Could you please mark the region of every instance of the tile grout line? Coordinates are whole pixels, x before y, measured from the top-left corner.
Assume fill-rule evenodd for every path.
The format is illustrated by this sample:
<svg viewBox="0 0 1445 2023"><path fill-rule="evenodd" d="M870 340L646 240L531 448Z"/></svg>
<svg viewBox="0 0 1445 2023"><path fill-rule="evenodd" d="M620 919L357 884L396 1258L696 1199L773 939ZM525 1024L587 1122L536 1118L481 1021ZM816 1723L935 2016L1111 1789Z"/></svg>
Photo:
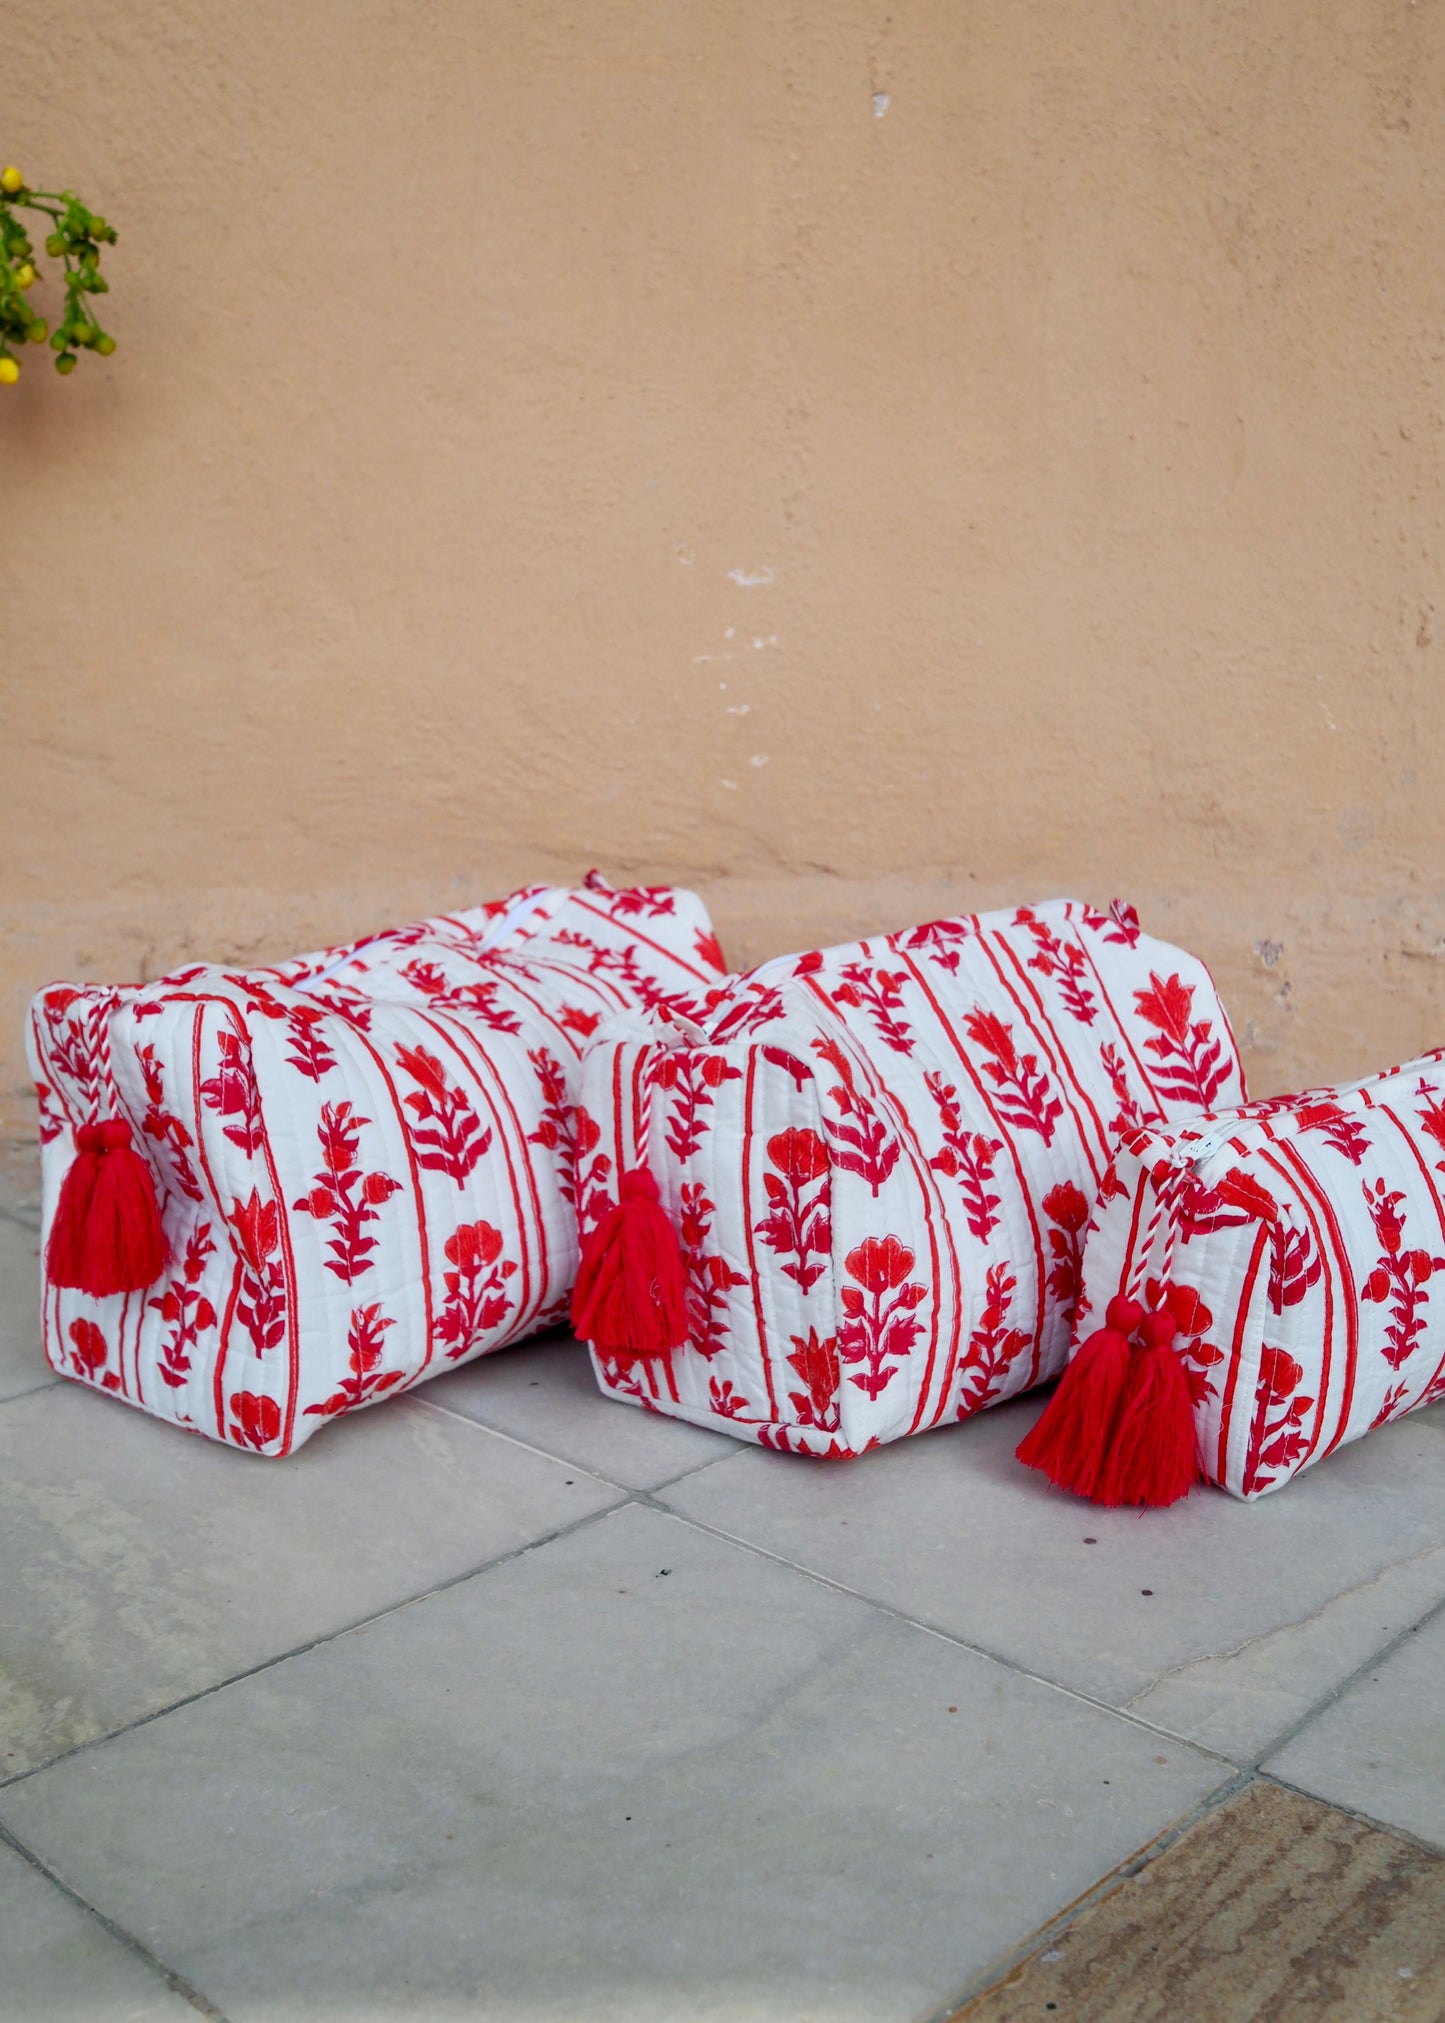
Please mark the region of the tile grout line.
<svg viewBox="0 0 1445 2023"><path fill-rule="evenodd" d="M636 1500L711 1535L740 1546L823 1585L861 1601L904 1624L966 1650L1034 1682L1120 1718L1159 1738L1194 1750L1240 1771L1261 1772L1263 1765L1361 1680L1374 1667L1390 1660L1405 1640L1430 1624L1445 1608L1443 1595L1317 1699L1258 1752L1236 1758L1193 1737L1148 1721L1128 1704L1120 1707L1018 1662L989 1647L909 1614L767 1547L654 1500L655 1492L635 1491ZM659 1492L674 1485L659 1485Z"/></svg>
<svg viewBox="0 0 1445 2023"><path fill-rule="evenodd" d="M1242 1767L1237 1776L1211 1793L1146 1847L1116 1866L1047 1923L1035 1929L1021 1945L995 1959L942 2009L930 2013L924 2023L950 2023L960 2010L1005 1979L1016 1968L1053 1944L1116 1887L1141 1872L1213 1811L1256 1784L1272 1786L1354 1820L1372 1830L1382 1832L1440 1860L1445 1849L1394 1822L1366 1813L1259 1768Z"/></svg>
<svg viewBox="0 0 1445 2023"><path fill-rule="evenodd" d="M235 1686L382 1621L405 1610L602 1521L628 1507L628 1498L589 1513L549 1533L495 1556L376 1611L274 1655L165 1704L111 1730L81 1742L44 1761L0 1779L0 1808L7 1792L57 1766ZM0 1832L6 1831L0 1817Z"/></svg>
<svg viewBox="0 0 1445 2023"><path fill-rule="evenodd" d="M1308 1788L1267 1770L1255 1770L1256 1780L1337 1812L1373 1830L1386 1833L1438 1859L1445 1859L1445 1845L1437 1841L1432 1841L1397 1823L1363 1811L1357 1807Z"/></svg>
<svg viewBox="0 0 1445 2023"><path fill-rule="evenodd" d="M1156 1837L1109 1870L1047 1922L1033 1930L1019 1945L999 1955L941 2007L929 2012L923 2023L951 2023L967 2005L1004 1980L1014 1969L1061 1938L1075 1923L1120 1887L1144 1871L1217 1808L1242 1793L1255 1779L1254 1773L1242 1768L1234 1777L1196 1803Z"/></svg>
<svg viewBox="0 0 1445 2023"><path fill-rule="evenodd" d="M430 1410L473 1429L506 1440L525 1451L559 1464L573 1466L581 1472L630 1496L652 1495L669 1488L704 1469L735 1458L734 1453L715 1454L645 1489L635 1487L603 1474L594 1467L541 1447L514 1434L426 1397L421 1386L406 1395L414 1405L424 1405ZM746 1451L739 1443L737 1456Z"/></svg>
<svg viewBox="0 0 1445 2023"><path fill-rule="evenodd" d="M9 1395L0 1400L0 1410L34 1396L45 1390L56 1387L63 1380L53 1371L50 1375L23 1391Z"/></svg>
<svg viewBox="0 0 1445 2023"><path fill-rule="evenodd" d="M1304 1714L1280 1731L1251 1761L1251 1767L1258 1771L1302 1732L1309 1725L1325 1713L1359 1683L1368 1672L1392 1658L1408 1638L1427 1626L1445 1610L1445 1596L1441 1596L1417 1619L1406 1626L1335 1685L1310 1704Z"/></svg>
<svg viewBox="0 0 1445 2023"><path fill-rule="evenodd" d="M172 1991L213 2023L228 2023L224 2013L199 1989L157 1955L125 1928L101 1911L38 1856L4 1824L0 1822L0 1841L106 1932L110 1937L143 1963Z"/></svg>
<svg viewBox="0 0 1445 2023"><path fill-rule="evenodd" d="M1252 1769L1206 1744L1155 1725L1142 1717L1021 1664L985 1646L916 1617L774 1551L655 1501L648 1492L635 1492L635 1502L729 1544L735 1545L824 1587L844 1595L909 1628L935 1638L1081 1704L1114 1717L1154 1737L1213 1760L1235 1774Z"/></svg>

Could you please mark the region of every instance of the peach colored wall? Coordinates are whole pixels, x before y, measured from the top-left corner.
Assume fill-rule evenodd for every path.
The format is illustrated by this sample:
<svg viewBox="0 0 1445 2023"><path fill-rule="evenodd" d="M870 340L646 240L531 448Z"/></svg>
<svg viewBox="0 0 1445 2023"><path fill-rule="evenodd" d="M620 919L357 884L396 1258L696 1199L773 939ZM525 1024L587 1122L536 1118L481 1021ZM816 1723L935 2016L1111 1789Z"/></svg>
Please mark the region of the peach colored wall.
<svg viewBox="0 0 1445 2023"><path fill-rule="evenodd" d="M0 404L4 489L3 1072L20 1129L18 1027L29 990L56 975L133 978L199 955L259 959L587 865L701 886L737 963L811 941L1059 891L1134 897L1148 925L1197 947L1216 968L1261 1093L1445 1042L1442 377L1445 366L1445 8L1399 0L1056 0L1042 7L970 0L369 0L23 0L6 11L6 160L76 186L122 230L109 262L118 356L59 382L39 352Z"/></svg>

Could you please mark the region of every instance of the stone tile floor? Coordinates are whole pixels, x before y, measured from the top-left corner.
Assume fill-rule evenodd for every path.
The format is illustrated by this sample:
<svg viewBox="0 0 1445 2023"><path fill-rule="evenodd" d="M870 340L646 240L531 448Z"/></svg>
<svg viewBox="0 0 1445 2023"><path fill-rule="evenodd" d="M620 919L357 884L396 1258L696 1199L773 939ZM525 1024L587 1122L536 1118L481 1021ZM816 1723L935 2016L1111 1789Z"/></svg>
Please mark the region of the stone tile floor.
<svg viewBox="0 0 1445 2023"><path fill-rule="evenodd" d="M1445 1406L1384 1430L1253 1509L1206 1491L1167 1514L1106 1513L1054 1496L1010 1458L1035 1402L834 1467L774 1456L601 1399L578 1347L559 1337L481 1363L328 1429L287 1463L265 1462L191 1439L50 1376L37 1348L34 1215L22 1205L0 1223L0 2019L386 2019L694 2023L923 2023L994 1983L1075 1916L1241 1792L1286 1788L1327 1802L1356 1838L1374 1820L1409 1845L1445 1848Z"/></svg>

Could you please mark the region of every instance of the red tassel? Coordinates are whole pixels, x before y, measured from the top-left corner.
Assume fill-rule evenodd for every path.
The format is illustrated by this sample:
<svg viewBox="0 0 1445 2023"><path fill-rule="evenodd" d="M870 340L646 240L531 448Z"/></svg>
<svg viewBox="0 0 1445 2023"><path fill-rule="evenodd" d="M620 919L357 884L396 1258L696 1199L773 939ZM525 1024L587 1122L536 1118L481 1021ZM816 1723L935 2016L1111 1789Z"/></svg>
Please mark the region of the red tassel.
<svg viewBox="0 0 1445 2023"><path fill-rule="evenodd" d="M573 1330L602 1354L625 1363L678 1348L690 1333L685 1272L677 1235L662 1205L652 1170L644 1165L630 1170L622 1176L620 1198L585 1240L571 1310Z"/></svg>
<svg viewBox="0 0 1445 2023"><path fill-rule="evenodd" d="M166 1247L152 1173L148 1162L132 1145L131 1126L121 1118L81 1127L77 1134L77 1154L63 1182L46 1250L46 1270L52 1283L100 1297L148 1288L160 1276L166 1262Z"/></svg>
<svg viewBox="0 0 1445 2023"><path fill-rule="evenodd" d="M1084 1497L1095 1497L1131 1365L1129 1338L1144 1316L1139 1302L1116 1295L1107 1308L1105 1325L1084 1341L1067 1366L1049 1404L1016 1450L1018 1460L1045 1473L1054 1485Z"/></svg>
<svg viewBox="0 0 1445 2023"><path fill-rule="evenodd" d="M1172 1346L1178 1323L1172 1313L1162 1309L1148 1315L1142 1326L1142 1345L1132 1355L1127 1389L1101 1478L1097 1500L1109 1506L1134 1505L1163 1508L1188 1495L1200 1475L1192 1405L1186 1373Z"/></svg>
<svg viewBox="0 0 1445 2023"><path fill-rule="evenodd" d="M77 1153L64 1177L46 1248L46 1270L51 1283L66 1287L79 1287L85 1232L100 1163L101 1139L99 1125L86 1124L77 1129Z"/></svg>

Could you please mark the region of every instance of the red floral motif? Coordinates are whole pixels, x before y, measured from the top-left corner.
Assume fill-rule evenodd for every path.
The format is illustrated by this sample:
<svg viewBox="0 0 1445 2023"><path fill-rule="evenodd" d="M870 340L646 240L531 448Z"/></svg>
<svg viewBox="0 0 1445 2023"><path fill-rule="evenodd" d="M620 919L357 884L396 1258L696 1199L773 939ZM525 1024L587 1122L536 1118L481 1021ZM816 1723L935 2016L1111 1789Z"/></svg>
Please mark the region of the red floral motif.
<svg viewBox="0 0 1445 2023"><path fill-rule="evenodd" d="M833 1337L820 1338L815 1329L810 1329L806 1337L791 1336L794 1352L785 1359L805 1386L803 1392L789 1392L789 1401L799 1422L824 1432L835 1433L840 1430L840 1406L839 1399L840 1369L837 1339Z"/></svg>
<svg viewBox="0 0 1445 2023"><path fill-rule="evenodd" d="M653 1085L670 1093L672 1100L665 1139L677 1160L684 1161L694 1155L709 1125L705 1114L712 1106L716 1090L726 1082L741 1079L741 1069L728 1064L724 1056L686 1050L665 1052L657 1058L653 1070Z"/></svg>
<svg viewBox="0 0 1445 2023"><path fill-rule="evenodd" d="M1048 1289L1068 1314L1072 1316L1081 1286L1080 1258L1084 1231L1089 1219L1091 1205L1087 1196L1071 1181L1062 1181L1043 1196L1042 1205L1045 1214L1055 1226L1048 1231L1051 1266L1048 1279Z"/></svg>
<svg viewBox="0 0 1445 2023"><path fill-rule="evenodd" d="M1136 946L1142 932L1136 910L1131 904L1115 898L1106 914L1086 905L1083 915L1084 925L1094 932L1101 932L1106 942L1131 947Z"/></svg>
<svg viewBox="0 0 1445 2023"><path fill-rule="evenodd" d="M1209 1020L1191 1021L1194 987L1184 983L1177 973L1164 980L1151 971L1149 990L1136 990L1134 996L1139 1013L1157 1032L1143 1044L1163 1065L1154 1078L1162 1092L1171 1099L1209 1109L1229 1079L1230 1065L1222 1041L1214 1036Z"/></svg>
<svg viewBox="0 0 1445 2023"><path fill-rule="evenodd" d="M727 1297L729 1290L747 1283L746 1276L733 1270L724 1257L706 1249L717 1209L700 1184L690 1183L682 1185L679 1235L686 1275L689 1311L694 1325L690 1345L708 1361L727 1346Z"/></svg>
<svg viewBox="0 0 1445 2023"><path fill-rule="evenodd" d="M973 1042L987 1057L981 1064L982 1072L996 1085L995 1107L1003 1120L1017 1129L1036 1131L1046 1145L1051 1144L1057 1122L1063 1113L1063 1102L1052 1093L1047 1073L1040 1069L1036 1054L1017 1054L1010 1023L978 1006L965 1017L965 1028Z"/></svg>
<svg viewBox="0 0 1445 2023"><path fill-rule="evenodd" d="M437 1335L446 1347L447 1359L457 1360L503 1324L513 1306L505 1284L519 1269L515 1260L498 1261L504 1243L500 1232L483 1219L475 1223L462 1225L445 1241L444 1254L453 1268L444 1274L446 1299L437 1322Z"/></svg>
<svg viewBox="0 0 1445 2023"><path fill-rule="evenodd" d="M776 1254L789 1259L779 1268L806 1292L824 1275L826 1264L808 1261L813 1257L828 1258L831 1248L831 1195L829 1154L821 1139L810 1129L794 1127L772 1137L766 1145L768 1159L777 1170L762 1176L770 1205L768 1215L755 1225L755 1231Z"/></svg>
<svg viewBox="0 0 1445 2023"><path fill-rule="evenodd" d="M355 1115L350 1102L324 1103L317 1132L324 1158L313 1189L293 1202L293 1210L333 1224L336 1232L326 1247L334 1254L323 1261L326 1268L348 1285L372 1266L376 1239L366 1233L367 1225L377 1220L377 1210L401 1185L384 1172L361 1173L358 1161L360 1131L372 1120Z"/></svg>
<svg viewBox="0 0 1445 2023"><path fill-rule="evenodd" d="M1026 929L1035 941L1037 952L1026 965L1055 982L1064 1006L1076 1020L1085 1025L1091 1024L1098 1014L1097 1002L1085 983L1089 973L1087 958L1082 947L1074 942L1064 942L1031 908L1018 909L1015 923Z"/></svg>
<svg viewBox="0 0 1445 2023"><path fill-rule="evenodd" d="M642 1363L624 1362L600 1354L593 1350L601 1369L602 1380L606 1388L629 1398L646 1410L655 1412L658 1407L647 1391L641 1372Z"/></svg>
<svg viewBox="0 0 1445 2023"><path fill-rule="evenodd" d="M721 1042L752 1033L785 1016L785 1009L780 991L775 986L764 986L751 981L746 987L746 992L717 1019L711 1028L714 1041Z"/></svg>
<svg viewBox="0 0 1445 2023"><path fill-rule="evenodd" d="M1109 1080L1114 1098L1119 1107L1109 1126L1110 1135L1117 1140L1149 1124L1162 1121L1162 1114L1152 1105L1143 1106L1130 1089L1124 1058L1112 1043L1103 1043L1100 1048L1100 1062Z"/></svg>
<svg viewBox="0 0 1445 2023"><path fill-rule="evenodd" d="M200 1095L204 1105L227 1120L222 1125L223 1135L240 1149L247 1158L252 1158L265 1141L259 1098L249 1044L234 1031L225 1028L218 1035L219 1062L216 1073L200 1084Z"/></svg>
<svg viewBox="0 0 1445 2023"><path fill-rule="evenodd" d="M1262 1349L1254 1413L1244 1472L1243 1490L1246 1497L1272 1485L1279 1470L1292 1469L1308 1450L1309 1440L1301 1423L1315 1402L1312 1397L1295 1395L1304 1375L1301 1365L1280 1348L1265 1345Z"/></svg>
<svg viewBox="0 0 1445 2023"><path fill-rule="evenodd" d="M1150 1311L1165 1305L1175 1318L1178 1330L1171 1347L1184 1366L1192 1403L1197 1409L1217 1391L1207 1372L1224 1360L1224 1351L1203 1339L1213 1326L1213 1315L1194 1288L1178 1284L1165 1285L1151 1277L1145 1289L1145 1304Z"/></svg>
<svg viewBox="0 0 1445 2023"><path fill-rule="evenodd" d="M95 1322L84 1318L72 1321L68 1333L72 1345L70 1359L74 1373L93 1384L104 1368L108 1355L108 1348L103 1332ZM102 1388L113 1391L120 1389L120 1375L114 1371L105 1371L101 1379Z"/></svg>
<svg viewBox="0 0 1445 2023"><path fill-rule="evenodd" d="M65 1127L65 1119L53 1089L45 1082L36 1080L33 1085L37 1099L39 1140L42 1147L48 1145L61 1135Z"/></svg>
<svg viewBox="0 0 1445 2023"><path fill-rule="evenodd" d="M925 1085L939 1110L944 1147L929 1162L932 1168L958 1181L969 1231L982 1241L986 1241L999 1221L1000 1197L988 1190L994 1176L994 1161L1005 1142L966 1130L955 1086L946 1082L940 1071L930 1070L925 1073Z"/></svg>
<svg viewBox="0 0 1445 2023"><path fill-rule="evenodd" d="M1304 1105L1295 1112L1295 1121L1300 1131L1318 1131L1333 1149L1357 1167L1361 1164L1370 1142L1363 1120L1357 1115L1348 1114L1336 1101L1323 1101Z"/></svg>
<svg viewBox="0 0 1445 2023"><path fill-rule="evenodd" d="M388 1391L404 1380L405 1370L382 1371L383 1333L395 1324L391 1318L384 1316L378 1303L352 1309L348 1334L349 1372L337 1390L323 1402L306 1407L306 1415L328 1417L350 1410Z"/></svg>
<svg viewBox="0 0 1445 2023"><path fill-rule="evenodd" d="M229 1222L242 1265L235 1312L237 1320L250 1336L257 1356L279 1345L285 1334L285 1274L280 1257L280 1210L276 1200L263 1201L255 1188L245 1202L233 1198Z"/></svg>
<svg viewBox="0 0 1445 2023"><path fill-rule="evenodd" d="M1030 1336L1022 1329L1007 1325L1009 1311L1018 1283L1009 1264L1000 1262L988 1267L985 1283L985 1303L960 1365L962 1388L956 1416L962 1420L995 1400L1015 1358L1029 1346Z"/></svg>
<svg viewBox="0 0 1445 2023"><path fill-rule="evenodd" d="M490 1029L515 1036L522 1031L519 1015L498 1000L503 979L492 976L463 985L453 985L437 963L415 959L400 969L401 977L439 1009L462 1008ZM485 965L487 958L479 956L472 958Z"/></svg>
<svg viewBox="0 0 1445 2023"><path fill-rule="evenodd" d="M411 1048L398 1044L395 1049L398 1064L419 1087L402 1099L417 1121L409 1128L420 1167L448 1175L460 1188L492 1142L491 1126L483 1126L462 1086L449 1083L440 1060L420 1045Z"/></svg>
<svg viewBox="0 0 1445 2023"><path fill-rule="evenodd" d="M44 993L44 1002L49 1022L48 1049L62 1075L83 1091L89 1087L91 1074L90 1042L87 1034L83 1006L81 1015L66 1018L63 1027L58 1022L71 1005L80 1001L80 993L63 987Z"/></svg>
<svg viewBox="0 0 1445 2023"><path fill-rule="evenodd" d="M1364 1196L1383 1254L1362 1289L1362 1299L1391 1306L1382 1354L1392 1369L1398 1370L1414 1352L1427 1321L1422 1309L1430 1303L1425 1286L1436 1271L1445 1269L1445 1258L1433 1256L1424 1249L1404 1247L1405 1218L1400 1206L1406 1196L1400 1191L1387 1191L1384 1179L1362 1183Z"/></svg>
<svg viewBox="0 0 1445 2023"><path fill-rule="evenodd" d="M871 1399L876 1398L896 1374L896 1367L883 1368L886 1359L907 1357L923 1326L915 1311L926 1297L925 1285L908 1280L915 1263L915 1253L892 1234L882 1238L868 1238L846 1255L845 1272L857 1283L841 1288L842 1321L837 1336L838 1355L845 1364L865 1364L864 1369L851 1375L849 1380Z"/></svg>
<svg viewBox="0 0 1445 2023"><path fill-rule="evenodd" d="M900 1144L855 1085L851 1064L836 1041L826 1037L812 1040L812 1049L837 1072L841 1081L826 1092L839 1114L836 1118L826 1116L821 1120L836 1166L866 1179L875 1198L900 1156Z"/></svg>
<svg viewBox="0 0 1445 2023"><path fill-rule="evenodd" d="M566 1031L575 1034L584 1041L590 1039L601 1022L602 1013L590 1013L579 1007L567 1005L562 1007L556 1016L556 1023Z"/></svg>
<svg viewBox="0 0 1445 2023"><path fill-rule="evenodd" d="M237 1443L259 1451L279 1440L282 1424L280 1408L275 1399L250 1392L239 1392L231 1395L230 1406L233 1422L228 1430L229 1438Z"/></svg>
<svg viewBox="0 0 1445 2023"><path fill-rule="evenodd" d="M1185 1243L1220 1230L1245 1226L1252 1221L1277 1222L1280 1207L1271 1193L1251 1175L1237 1167L1230 1169L1218 1183L1210 1186L1191 1174L1185 1183L1180 1205L1180 1239Z"/></svg>
<svg viewBox="0 0 1445 2023"><path fill-rule="evenodd" d="M204 1194L188 1152L194 1141L182 1122L165 1108L164 1075L152 1045L142 1045L137 1048L137 1059L142 1071L148 1106L142 1127L144 1134L166 1150L173 1180L177 1190L194 1202L202 1202Z"/></svg>
<svg viewBox="0 0 1445 2023"><path fill-rule="evenodd" d="M805 1064L783 1049L765 1044L761 1049L762 1058L767 1062L780 1068L790 1076L799 1092L805 1088L812 1073Z"/></svg>
<svg viewBox="0 0 1445 2023"><path fill-rule="evenodd" d="M830 1437L827 1448L818 1452L809 1441L804 1429L795 1429L791 1436L787 1426L764 1424L757 1426L756 1432L759 1445L766 1449L786 1454L795 1454L831 1460L852 1458L852 1451L843 1445L837 1437ZM867 1440L857 1452L865 1454L880 1443L875 1435Z"/></svg>
<svg viewBox="0 0 1445 2023"><path fill-rule="evenodd" d="M1378 1411L1371 1423L1371 1431L1387 1422L1401 1410L1408 1392L1408 1384L1403 1380L1389 1386ZM1429 1390L1420 1402L1425 1403L1431 1394Z"/></svg>
<svg viewBox="0 0 1445 2023"><path fill-rule="evenodd" d="M841 973L844 980L832 993L835 1004L865 1009L884 1044L894 1051L906 1055L912 1055L914 1043L909 1025L894 1015L904 1002L903 986L907 979L907 971L891 972L881 968L871 969L861 962L845 965Z"/></svg>
<svg viewBox="0 0 1445 2023"><path fill-rule="evenodd" d="M593 1229L612 1205L609 1185L612 1163L610 1155L597 1151L602 1139L601 1126L580 1104L575 1110L574 1179L575 1198L580 1226L584 1232Z"/></svg>
<svg viewBox="0 0 1445 2023"><path fill-rule="evenodd" d="M720 1416L729 1419L738 1419L747 1417L751 1409L748 1399L737 1390L731 1381L712 1376L709 1383L709 1397L712 1410Z"/></svg>
<svg viewBox="0 0 1445 2023"><path fill-rule="evenodd" d="M372 1004L355 989L349 986L338 984L330 991L307 991L313 1003L321 1012L335 1014L363 1032L369 1032L372 1022Z"/></svg>
<svg viewBox="0 0 1445 2023"><path fill-rule="evenodd" d="M657 918L673 915L675 908L675 895L668 887L636 887L619 890L611 896L607 911L615 918L638 916Z"/></svg>
<svg viewBox="0 0 1445 2023"><path fill-rule="evenodd" d="M303 1005L289 1008L286 1013L288 1040L292 1050L286 1057L289 1063L308 1079L317 1082L336 1065L335 1057L322 1036L326 1013L319 1005Z"/></svg>
<svg viewBox="0 0 1445 2023"><path fill-rule="evenodd" d="M722 949L717 937L713 932L698 928L695 933L695 947L697 958L703 966L716 972L724 972L726 967Z"/></svg>
<svg viewBox="0 0 1445 2023"><path fill-rule="evenodd" d="M963 945L979 933L979 925L976 915L956 920L942 920L924 924L908 931L901 941L901 946L911 952L924 952L941 967L954 974L958 971Z"/></svg>
<svg viewBox="0 0 1445 2023"><path fill-rule="evenodd" d="M171 1389L183 1387L191 1369L190 1350L196 1346L201 1333L215 1327L217 1317L213 1304L198 1291L206 1263L215 1250L208 1223L199 1224L188 1239L180 1273L173 1277L162 1296L148 1301L148 1306L159 1313L169 1329L160 1346L158 1369L162 1379Z"/></svg>
<svg viewBox="0 0 1445 2023"><path fill-rule="evenodd" d="M1308 1229L1291 1229L1282 1219L1272 1225L1268 1295L1271 1308L1276 1315L1282 1314L1285 1308L1299 1304L1322 1275L1323 1263L1314 1248Z"/></svg>
<svg viewBox="0 0 1445 2023"><path fill-rule="evenodd" d="M543 1100L543 1106L537 1129L528 1135L528 1141L556 1154L556 1171L559 1188L568 1202L576 1202L577 1135L579 1111L567 1101L567 1077L561 1062L544 1047L528 1051L528 1059L537 1076Z"/></svg>
<svg viewBox="0 0 1445 2023"><path fill-rule="evenodd" d="M227 972L224 980L246 999L247 1012L274 1022L284 1022L288 1008L279 1001L271 987L259 976Z"/></svg>
<svg viewBox="0 0 1445 2023"><path fill-rule="evenodd" d="M1416 1113L1422 1130L1435 1141L1435 1146L1445 1152L1445 1104L1440 1101L1437 1085L1428 1084L1422 1077L1415 1092L1425 1100ZM1436 1171L1445 1172L1445 1159L1436 1163Z"/></svg>
<svg viewBox="0 0 1445 2023"><path fill-rule="evenodd" d="M556 946L576 949L584 955L589 973L615 979L624 993L647 1010L655 1010L666 1002L668 992L640 963L635 943L619 948L602 947L594 940L574 930L561 930L555 937Z"/></svg>

